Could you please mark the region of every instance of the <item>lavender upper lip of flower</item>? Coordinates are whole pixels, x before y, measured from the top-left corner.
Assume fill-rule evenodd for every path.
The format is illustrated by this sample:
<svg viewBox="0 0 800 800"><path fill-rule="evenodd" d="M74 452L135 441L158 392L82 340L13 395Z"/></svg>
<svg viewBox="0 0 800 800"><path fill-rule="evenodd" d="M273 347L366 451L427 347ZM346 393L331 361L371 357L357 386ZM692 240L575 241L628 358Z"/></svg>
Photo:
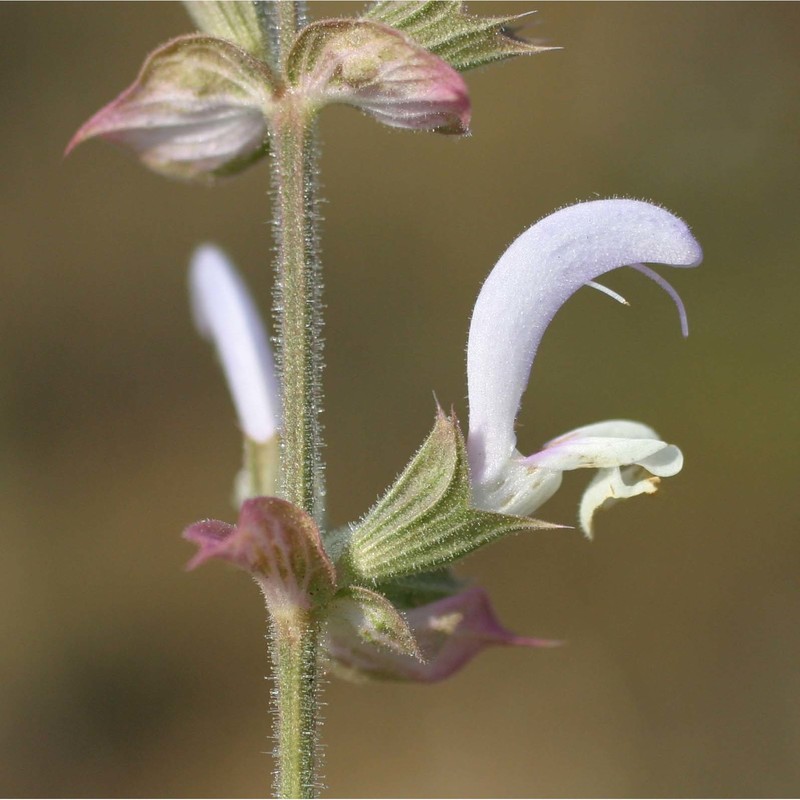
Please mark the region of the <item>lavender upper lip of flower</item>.
<svg viewBox="0 0 800 800"><path fill-rule="evenodd" d="M526 459L517 451L514 423L541 337L560 307L577 290L610 270L630 265L657 281L677 302L685 330L685 313L675 290L642 262L658 263L676 267L696 267L702 259L702 251L684 222L663 208L637 200L609 199L568 206L539 221L516 239L499 260L482 287L474 309L469 335L467 362L470 415L468 444L475 503L481 508L515 514L531 514L557 490L564 470L587 467L600 469L581 506L581 527L590 536L593 511L608 501L655 490L659 478L674 474L683 466L680 449L661 441L653 429L634 421L614 420L569 432L550 443L544 450Z"/></svg>

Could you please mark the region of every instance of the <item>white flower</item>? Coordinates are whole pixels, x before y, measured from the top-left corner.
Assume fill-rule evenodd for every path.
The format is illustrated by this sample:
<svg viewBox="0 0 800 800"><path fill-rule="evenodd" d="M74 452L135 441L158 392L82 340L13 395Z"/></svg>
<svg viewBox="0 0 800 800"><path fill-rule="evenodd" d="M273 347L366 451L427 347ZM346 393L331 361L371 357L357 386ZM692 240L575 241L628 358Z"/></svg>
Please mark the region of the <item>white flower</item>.
<svg viewBox="0 0 800 800"><path fill-rule="evenodd" d="M272 440L278 432L281 412L279 388L267 335L255 305L240 277L222 252L213 245L201 245L194 253L190 268L190 292L195 321L199 332L215 345L236 409L241 428L248 439L258 444L264 444Z"/></svg>
<svg viewBox="0 0 800 800"><path fill-rule="evenodd" d="M531 514L559 488L563 471L585 467L599 470L580 503L580 525L589 537L593 513L608 501L656 491L659 479L680 472L683 459L679 449L660 440L656 432L641 423L623 420L601 422L571 431L548 443L542 451L526 458L517 450L514 424L539 342L558 309L580 287L593 284L594 279L611 270L630 264L665 288L678 306L684 335L686 330L684 307L674 289L641 261L688 268L699 265L703 253L685 223L667 211L650 203L621 199L591 201L564 208L539 221L516 239L499 260L482 287L473 312L467 350L468 391L470 408L468 446L475 506L483 509L518 515Z"/></svg>

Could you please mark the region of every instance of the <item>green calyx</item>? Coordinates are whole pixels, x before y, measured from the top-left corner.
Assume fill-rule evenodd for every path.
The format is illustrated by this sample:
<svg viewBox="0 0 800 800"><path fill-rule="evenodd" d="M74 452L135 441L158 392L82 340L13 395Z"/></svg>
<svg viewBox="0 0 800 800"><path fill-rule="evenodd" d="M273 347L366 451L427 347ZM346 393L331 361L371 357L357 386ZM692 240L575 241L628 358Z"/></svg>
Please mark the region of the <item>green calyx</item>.
<svg viewBox="0 0 800 800"><path fill-rule="evenodd" d="M460 579L449 569L441 569L433 571L401 576L376 585L377 590L387 597L396 608L403 610L408 610L433 603L455 595L467 588L468 582Z"/></svg>
<svg viewBox="0 0 800 800"><path fill-rule="evenodd" d="M327 608L326 621L333 632L352 630L360 641L367 644L385 648L401 655L408 655L420 660L422 656L413 634L404 618L390 601L380 593L358 586L351 586L340 590Z"/></svg>
<svg viewBox="0 0 800 800"><path fill-rule="evenodd" d="M542 521L479 510L471 506L471 487L465 442L455 415L446 416L440 409L433 430L403 472L371 510L347 532L342 532L338 544L342 551L339 560L341 569L351 577L350 582L365 582L375 585L390 583L384 590L403 595L403 584L393 579L438 570L483 545L509 533L553 527ZM449 580L445 572L428 577L429 588L436 593L436 583ZM424 591L426 587L409 584L407 591ZM442 585L441 590L447 592L450 587Z"/></svg>
<svg viewBox="0 0 800 800"><path fill-rule="evenodd" d="M464 3L451 0L412 0L408 2L395 2L391 0L378 0L369 7L363 17L386 24L403 32L423 47L443 59L454 68L462 72L486 64L515 56L535 54L552 48L536 45L516 37L512 25L525 15L490 17L472 15L465 12Z"/></svg>

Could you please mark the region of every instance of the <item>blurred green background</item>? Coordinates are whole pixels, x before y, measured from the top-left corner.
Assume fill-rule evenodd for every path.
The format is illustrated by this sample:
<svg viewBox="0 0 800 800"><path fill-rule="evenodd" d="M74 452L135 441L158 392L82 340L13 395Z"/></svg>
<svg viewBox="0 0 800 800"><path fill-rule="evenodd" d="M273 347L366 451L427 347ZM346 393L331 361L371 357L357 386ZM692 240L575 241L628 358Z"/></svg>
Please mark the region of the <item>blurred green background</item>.
<svg viewBox="0 0 800 800"><path fill-rule="evenodd" d="M800 7L796 4L473 4L488 14L539 7L528 33L565 49L469 74L475 134L463 140L388 130L348 108L327 109L322 120L327 320L326 426L330 516L339 525L360 515L403 465L433 423L433 394L465 415L464 345L471 306L483 279L508 242L537 218L578 199L617 194L655 200L688 220L706 252L701 270L669 274L688 304L692 334L682 341L674 308L653 283L621 271L607 281L633 303L626 310L593 291L581 291L560 313L543 342L519 423L520 445L529 451L568 428L617 415L646 421L684 449L687 467L656 496L618 506L599 517L594 544L572 530L507 539L466 560L460 571L489 587L501 617L515 631L568 640L558 651L489 651L447 683L432 687L329 683L324 734L329 796L791 795L800 791L800 553L797 476L798 340ZM185 293L187 259L198 241L216 241L234 257L267 311L271 281L267 166L209 190L168 182L109 145L89 142L64 161L63 148L80 123L132 81L146 52L190 27L179 4L2 4L2 214L5 263L0 294L2 550L0 578L0 791L10 795L166 796L262 796L271 772L264 617L258 593L245 576L216 563L192 575L181 571L192 550L178 537L184 525L205 516L232 518L229 495L241 448L234 415L211 350L193 331ZM540 516L570 524L587 474L573 474ZM314 16L354 13L358 5L314 5Z"/></svg>

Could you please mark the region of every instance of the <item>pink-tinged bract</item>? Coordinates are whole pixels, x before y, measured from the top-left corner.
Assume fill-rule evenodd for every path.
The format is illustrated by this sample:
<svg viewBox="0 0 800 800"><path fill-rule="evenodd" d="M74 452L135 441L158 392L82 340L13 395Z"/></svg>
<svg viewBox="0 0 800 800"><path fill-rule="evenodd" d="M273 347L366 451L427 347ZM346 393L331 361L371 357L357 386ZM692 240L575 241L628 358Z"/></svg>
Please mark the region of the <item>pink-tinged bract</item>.
<svg viewBox="0 0 800 800"><path fill-rule="evenodd" d="M307 513L287 501L273 497L260 497L243 501L236 526L216 520L205 520L189 526L183 533L184 538L198 546L198 551L186 567L192 569L213 558L225 560L252 574L259 584L273 613L280 614L293 609L310 609L321 599L332 594L336 583L335 570L324 549L318 527Z"/></svg>
<svg viewBox="0 0 800 800"><path fill-rule="evenodd" d="M403 33L380 23L367 20L340 19L322 21L309 25L302 31L289 56L287 66L290 81L311 105L320 107L330 103L344 103L360 108L381 122L392 127L452 134L468 133L471 109L467 87L461 75L443 60L417 44Z"/></svg>
<svg viewBox="0 0 800 800"><path fill-rule="evenodd" d="M267 152L267 114L272 104L272 78L265 64L230 42L208 36L195 34L176 38L158 48L146 60L135 82L85 123L69 143L66 153L88 138L99 137L128 147L151 169L171 177L205 179L238 171Z"/></svg>

